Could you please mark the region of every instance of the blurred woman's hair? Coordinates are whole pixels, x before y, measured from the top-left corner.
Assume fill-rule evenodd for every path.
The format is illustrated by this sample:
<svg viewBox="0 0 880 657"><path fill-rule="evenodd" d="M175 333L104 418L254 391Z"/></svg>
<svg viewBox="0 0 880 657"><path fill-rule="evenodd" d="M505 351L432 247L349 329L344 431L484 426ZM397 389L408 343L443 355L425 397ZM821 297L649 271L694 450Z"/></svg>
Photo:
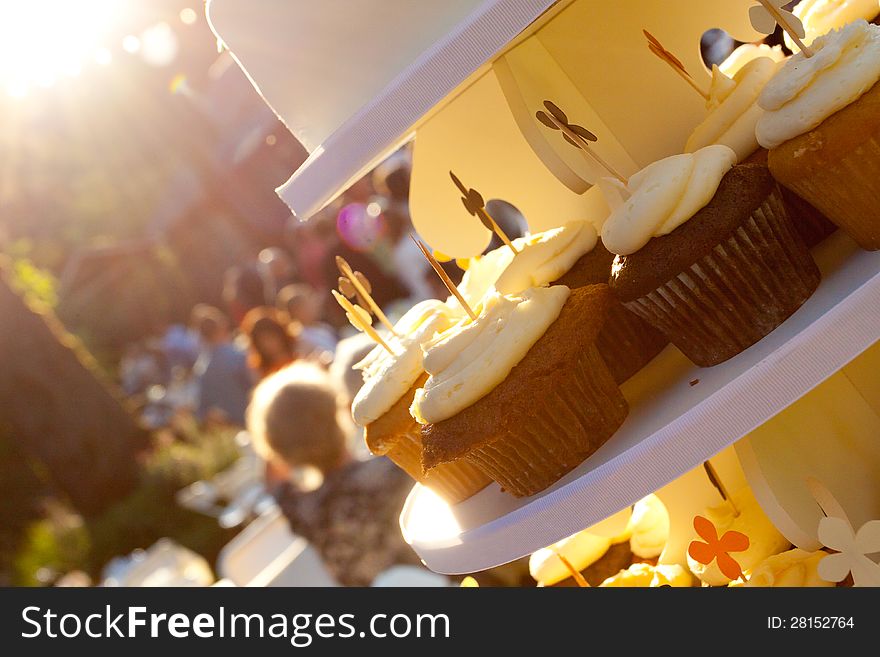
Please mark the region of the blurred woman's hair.
<svg viewBox="0 0 880 657"><path fill-rule="evenodd" d="M325 474L340 466L347 455L346 434L339 407L339 394L326 371L311 363L297 362L267 377L255 389L247 414L247 427L256 450L266 461L280 460L289 467L313 466Z"/></svg>
<svg viewBox="0 0 880 657"><path fill-rule="evenodd" d="M241 330L248 340L249 346L248 362L252 368L264 377L294 361L296 352L296 331L291 325L286 315L271 307L265 306L249 310L242 320ZM269 343L274 341L280 351L274 353L270 350Z"/></svg>

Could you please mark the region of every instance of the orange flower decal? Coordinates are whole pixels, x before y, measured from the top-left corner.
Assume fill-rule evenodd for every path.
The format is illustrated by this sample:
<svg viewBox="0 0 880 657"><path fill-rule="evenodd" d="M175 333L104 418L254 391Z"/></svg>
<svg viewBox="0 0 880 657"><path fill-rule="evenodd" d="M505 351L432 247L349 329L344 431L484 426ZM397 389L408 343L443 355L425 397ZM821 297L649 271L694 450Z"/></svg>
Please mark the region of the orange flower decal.
<svg viewBox="0 0 880 657"><path fill-rule="evenodd" d="M728 531L719 539L716 527L707 518L697 515L694 519L693 525L697 533L705 542L695 540L691 542L688 548L688 554L697 561L705 565L709 565L713 559L717 561L718 566L723 575L732 581L742 577L742 569L738 562L728 554L732 552L741 552L747 550L749 546L749 539L745 534L735 531Z"/></svg>

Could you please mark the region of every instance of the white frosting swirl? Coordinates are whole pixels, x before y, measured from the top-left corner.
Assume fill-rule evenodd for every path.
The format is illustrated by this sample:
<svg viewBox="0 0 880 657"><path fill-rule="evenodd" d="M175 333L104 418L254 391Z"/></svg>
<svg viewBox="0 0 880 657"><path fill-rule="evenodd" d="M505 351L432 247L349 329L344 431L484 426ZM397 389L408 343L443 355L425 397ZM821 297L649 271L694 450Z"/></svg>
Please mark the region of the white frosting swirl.
<svg viewBox="0 0 880 657"><path fill-rule="evenodd" d="M734 150L738 161L744 160L758 149L755 127L763 111L757 104L759 94L778 69L778 64L769 58L761 57L752 60L731 78L724 74L717 66L713 67L713 79L707 103L708 115L694 130L687 141L684 151L691 152L712 144L723 144Z"/></svg>
<svg viewBox="0 0 880 657"><path fill-rule="evenodd" d="M757 102L765 111L757 123L756 132L758 142L766 148L772 149L789 140L815 128L827 118L857 100L880 79L880 26L870 25L865 20L859 20L816 39L811 46L814 56L807 58L802 52L793 55L764 89Z"/></svg>
<svg viewBox="0 0 880 657"><path fill-rule="evenodd" d="M834 587L835 583L823 580L818 573L818 564L829 553L822 551L809 552L798 548L795 548L767 558L753 568L747 582L744 586L751 587ZM731 583L732 587L738 583Z"/></svg>
<svg viewBox="0 0 880 657"><path fill-rule="evenodd" d="M561 227L535 234L527 238L523 238L517 246L520 251L500 274L494 286L500 294L516 294L530 287L537 287L545 285L557 279L569 271L578 259L593 249L598 241L598 234L592 224L585 222L571 222Z"/></svg>
<svg viewBox="0 0 880 657"><path fill-rule="evenodd" d="M602 240L607 250L620 255L628 255L640 250L651 238L668 234L689 219L712 199L722 178L736 162L736 153L725 145L710 145L691 153L671 156L650 164L630 178L626 187L612 179L604 179L606 185L616 188L621 196L617 199L603 187L612 212L603 225Z"/></svg>
<svg viewBox="0 0 880 657"><path fill-rule="evenodd" d="M653 493L640 500L634 505L628 528L631 533L630 542L631 551L639 558L652 559L659 556L662 552L668 540L670 525L669 515L663 502Z"/></svg>
<svg viewBox="0 0 880 657"><path fill-rule="evenodd" d="M558 542L549 547L538 550L530 556L529 563L530 574L539 583L546 586L555 584L569 577L570 573L558 555L559 553L568 560L576 570L580 571L590 566L604 556L613 542L611 538L597 535L584 530Z"/></svg>
<svg viewBox="0 0 880 657"><path fill-rule="evenodd" d="M732 494L734 504L740 515L735 515L733 507L728 500L715 507L707 508L704 514L715 526L720 539L726 531L733 530L745 534L749 540L749 547L746 551L729 553L731 557L738 563L743 571L749 570L765 559L790 547L789 541L783 537L760 507L749 487L745 487ZM708 585L713 586L727 585L730 581L720 570L715 559L708 565L696 561L688 553L687 560L691 572ZM702 541L703 539L695 535L694 540Z"/></svg>
<svg viewBox="0 0 880 657"><path fill-rule="evenodd" d="M655 566L645 563L636 563L603 581L599 587L657 587L665 585L673 587L690 587L693 583L691 575L681 566L677 564L659 564Z"/></svg>
<svg viewBox="0 0 880 657"><path fill-rule="evenodd" d="M786 60L786 55L780 46L770 46L766 44L758 44L746 43L736 48L719 66L720 71L728 76L733 76L751 61L760 57L767 57L778 63Z"/></svg>
<svg viewBox="0 0 880 657"><path fill-rule="evenodd" d="M414 306L395 324L395 330L402 337L386 340L395 353L391 355L379 344L362 360L353 367L362 370L365 381L352 403L352 416L356 423L363 426L375 421L390 409L412 386L424 371L422 364L422 345L432 339L436 334L449 328L453 322L452 310L443 302L433 299L420 302Z"/></svg>
<svg viewBox="0 0 880 657"><path fill-rule="evenodd" d="M493 291L488 293L475 311L478 315L476 322L466 318L425 346L424 368L430 375L424 386L416 391L410 414L419 422L424 424L442 421L460 412L486 395L501 383L557 318L570 293L569 288L560 285L543 288L531 288L517 295L504 296Z"/></svg>
<svg viewBox="0 0 880 657"><path fill-rule="evenodd" d="M477 305L492 287L502 294L515 294L531 287L539 287L552 282L568 272L578 259L593 249L598 242L598 233L592 224L584 221L573 221L559 227L512 240L519 253L515 256L506 244L472 260L458 287L459 291L471 305ZM447 303L457 308L457 301L451 296Z"/></svg>
<svg viewBox="0 0 880 657"><path fill-rule="evenodd" d="M478 305L485 295L494 285L499 276L513 260L513 252L505 245L478 256L474 257L469 260L468 266L457 288L471 307ZM454 308L462 308L454 296L450 296L447 300L447 304ZM514 244L520 243L521 238L514 240Z"/></svg>
<svg viewBox="0 0 880 657"><path fill-rule="evenodd" d="M805 31L805 37L800 40L808 46L818 37L858 19L873 20L880 12L880 3L876 0L802 0L795 6L793 13L802 21ZM793 52L798 52L799 48L787 33L784 33L785 44Z"/></svg>

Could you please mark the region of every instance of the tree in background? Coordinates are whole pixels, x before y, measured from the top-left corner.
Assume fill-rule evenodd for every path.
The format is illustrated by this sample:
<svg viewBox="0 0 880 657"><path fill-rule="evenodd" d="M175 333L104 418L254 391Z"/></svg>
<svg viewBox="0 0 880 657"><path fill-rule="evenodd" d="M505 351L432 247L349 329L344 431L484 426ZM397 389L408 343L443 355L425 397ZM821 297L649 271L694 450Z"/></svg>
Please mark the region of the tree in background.
<svg viewBox="0 0 880 657"><path fill-rule="evenodd" d="M148 434L138 424L107 385L100 381L92 361L63 328L50 310L33 307L10 286L10 275L6 268L0 268L0 424L8 428L21 451L42 464L54 484L63 492L78 511L87 516L97 513L130 491L137 481L138 470L137 455L148 446Z"/></svg>

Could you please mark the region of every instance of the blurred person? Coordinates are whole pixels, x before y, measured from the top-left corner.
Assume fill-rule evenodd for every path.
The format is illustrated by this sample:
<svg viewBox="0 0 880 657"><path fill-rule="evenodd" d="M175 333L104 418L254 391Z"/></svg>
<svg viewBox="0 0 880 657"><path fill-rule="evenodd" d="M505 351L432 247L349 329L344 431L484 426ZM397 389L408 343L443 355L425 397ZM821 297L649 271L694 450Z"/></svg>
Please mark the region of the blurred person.
<svg viewBox="0 0 880 657"><path fill-rule="evenodd" d="M224 276L223 299L234 326L240 326L245 315L254 308L265 306L267 301L266 297L265 282L256 264L245 266L236 266L227 270Z"/></svg>
<svg viewBox="0 0 880 657"><path fill-rule="evenodd" d="M241 329L249 344L248 364L257 375L261 379L293 362L297 355L297 338L292 334L286 318L274 308L265 306L250 310L242 320Z"/></svg>
<svg viewBox="0 0 880 657"><path fill-rule="evenodd" d="M295 281L295 265L293 259L284 249L277 247L269 247L260 251L258 255L258 266L263 276L265 294L267 299L274 299L282 288Z"/></svg>
<svg viewBox="0 0 880 657"><path fill-rule="evenodd" d="M219 309L201 304L194 313L193 323L202 341L202 351L193 369L198 390L197 416L201 422L231 424L244 427L245 414L254 382L254 378L248 366L246 353L234 345L230 336L228 320Z"/></svg>
<svg viewBox="0 0 880 657"><path fill-rule="evenodd" d="M169 326L162 339L162 347L172 370L177 367L191 369L199 356L199 337L196 331L182 324L175 324Z"/></svg>
<svg viewBox="0 0 880 657"><path fill-rule="evenodd" d="M322 313L322 299L312 287L306 284L294 284L284 287L279 293L276 300L276 305L279 311L287 314L291 321L299 325L298 340L299 354L303 356L328 354L331 361L336 348L338 339L335 331L330 325L320 321Z"/></svg>
<svg viewBox="0 0 880 657"><path fill-rule="evenodd" d="M293 532L304 537L314 545L328 569L340 584L351 586L367 586L381 572L396 564L419 564L418 558L401 536L398 520L404 502L412 486L412 480L385 457L362 461L354 460L347 446L346 433L349 423L339 403L339 394L327 373L313 364L299 362L272 375L258 385L247 414L248 426L255 447L275 472L288 477L277 489L276 498ZM292 469L305 466L316 468L323 478L319 487L307 492L289 482Z"/></svg>
<svg viewBox="0 0 880 657"><path fill-rule="evenodd" d="M429 275L436 277L430 265L424 257L413 239L418 238L409 219L409 215L398 207L390 206L383 213L387 229L387 234L391 247L391 259L398 277L403 285L408 291L409 301L413 304L426 299L435 297L434 289L430 282Z"/></svg>
<svg viewBox="0 0 880 657"><path fill-rule="evenodd" d="M333 383L341 393L341 399L340 403L345 412L349 412L354 399L364 382L362 371L354 368L377 344L365 333L357 333L339 341L336 348L335 357L329 369L329 373ZM361 459L366 459L372 457L364 439L364 431L362 427L354 426L355 430L350 442L351 450L355 457Z"/></svg>

